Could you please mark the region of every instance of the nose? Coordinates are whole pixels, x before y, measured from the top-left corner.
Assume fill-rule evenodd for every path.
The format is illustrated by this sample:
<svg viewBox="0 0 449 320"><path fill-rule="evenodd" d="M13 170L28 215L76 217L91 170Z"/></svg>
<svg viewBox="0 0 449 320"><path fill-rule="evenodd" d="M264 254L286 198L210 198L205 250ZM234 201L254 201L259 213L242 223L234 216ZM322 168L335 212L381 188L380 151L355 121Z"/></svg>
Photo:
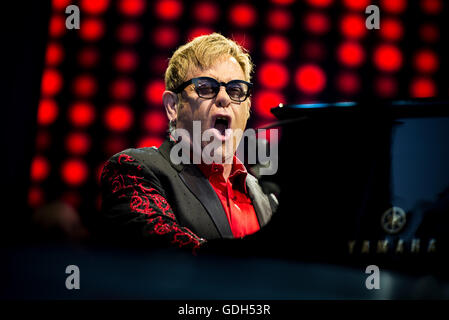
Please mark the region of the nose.
<svg viewBox="0 0 449 320"><path fill-rule="evenodd" d="M228 107L231 102L231 100L229 96L226 91L226 89L224 86L220 86L220 89L216 97L216 103L218 107Z"/></svg>

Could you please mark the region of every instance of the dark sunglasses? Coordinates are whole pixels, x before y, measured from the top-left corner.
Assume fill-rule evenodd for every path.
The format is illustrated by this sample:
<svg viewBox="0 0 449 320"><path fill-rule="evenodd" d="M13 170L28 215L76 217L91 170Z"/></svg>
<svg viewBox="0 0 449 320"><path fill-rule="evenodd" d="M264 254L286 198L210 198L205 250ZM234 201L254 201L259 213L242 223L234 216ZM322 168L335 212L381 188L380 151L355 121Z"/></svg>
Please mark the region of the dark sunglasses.
<svg viewBox="0 0 449 320"><path fill-rule="evenodd" d="M212 78L208 77L199 77L186 81L179 86L172 92L178 93L182 92L187 86L193 83L195 90L199 97L206 99L210 99L215 98L220 90L220 86L224 86L227 93L231 99L236 102L243 102L251 95L252 85L251 83L241 80L233 80L226 83L218 81Z"/></svg>

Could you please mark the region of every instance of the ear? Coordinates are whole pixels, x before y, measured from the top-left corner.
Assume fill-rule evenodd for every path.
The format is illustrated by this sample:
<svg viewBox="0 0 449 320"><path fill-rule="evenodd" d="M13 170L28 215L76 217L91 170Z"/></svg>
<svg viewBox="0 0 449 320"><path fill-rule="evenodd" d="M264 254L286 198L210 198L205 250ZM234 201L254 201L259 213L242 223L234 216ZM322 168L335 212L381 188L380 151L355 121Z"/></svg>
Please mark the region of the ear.
<svg viewBox="0 0 449 320"><path fill-rule="evenodd" d="M177 108L178 98L176 94L174 92L170 91L164 91L163 95L162 95L164 107L165 107L166 113L169 120L170 121L175 120L177 117Z"/></svg>

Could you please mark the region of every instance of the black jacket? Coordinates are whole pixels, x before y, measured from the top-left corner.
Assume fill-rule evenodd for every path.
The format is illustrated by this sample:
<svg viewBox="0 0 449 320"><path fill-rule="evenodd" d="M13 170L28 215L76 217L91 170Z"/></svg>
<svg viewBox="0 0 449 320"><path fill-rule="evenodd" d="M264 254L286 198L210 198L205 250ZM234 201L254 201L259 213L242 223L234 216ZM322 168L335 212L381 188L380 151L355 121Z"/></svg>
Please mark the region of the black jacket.
<svg viewBox="0 0 449 320"><path fill-rule="evenodd" d="M175 165L170 160L170 152L173 142L166 140L158 149L154 147L124 150L109 159L102 172L102 212L105 226L116 236L125 236L128 240L137 239L151 239L152 242L171 243L181 247L198 248L206 239L233 238L232 232L224 210L217 195L207 179L196 165ZM248 173L246 180L247 189L261 227L267 224L276 208L276 204L273 200L273 195L268 196L264 194L256 178Z"/></svg>

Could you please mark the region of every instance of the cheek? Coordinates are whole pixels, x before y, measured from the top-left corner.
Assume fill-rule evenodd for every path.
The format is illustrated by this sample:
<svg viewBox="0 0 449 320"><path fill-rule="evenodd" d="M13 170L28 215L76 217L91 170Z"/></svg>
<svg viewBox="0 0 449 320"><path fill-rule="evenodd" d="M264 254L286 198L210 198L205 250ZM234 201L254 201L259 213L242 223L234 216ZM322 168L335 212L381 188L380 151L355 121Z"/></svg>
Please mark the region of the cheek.
<svg viewBox="0 0 449 320"><path fill-rule="evenodd" d="M239 114L237 116L237 121L236 121L238 128L242 129L243 130L245 129L249 114L248 110L246 110L239 112Z"/></svg>
<svg viewBox="0 0 449 320"><path fill-rule="evenodd" d="M196 104L196 107L192 109L192 118L195 120L200 120L203 122L208 120L209 119L211 106L212 106L211 101L203 101L202 103Z"/></svg>
<svg viewBox="0 0 449 320"><path fill-rule="evenodd" d="M240 112L239 118L240 116L240 120L239 122L244 124L245 126L250 116L250 108L249 104L245 104Z"/></svg>
<svg viewBox="0 0 449 320"><path fill-rule="evenodd" d="M192 121L192 113L188 105L187 105L183 103L178 106L177 119L178 124L183 124L180 126L184 127L188 126L188 123Z"/></svg>

